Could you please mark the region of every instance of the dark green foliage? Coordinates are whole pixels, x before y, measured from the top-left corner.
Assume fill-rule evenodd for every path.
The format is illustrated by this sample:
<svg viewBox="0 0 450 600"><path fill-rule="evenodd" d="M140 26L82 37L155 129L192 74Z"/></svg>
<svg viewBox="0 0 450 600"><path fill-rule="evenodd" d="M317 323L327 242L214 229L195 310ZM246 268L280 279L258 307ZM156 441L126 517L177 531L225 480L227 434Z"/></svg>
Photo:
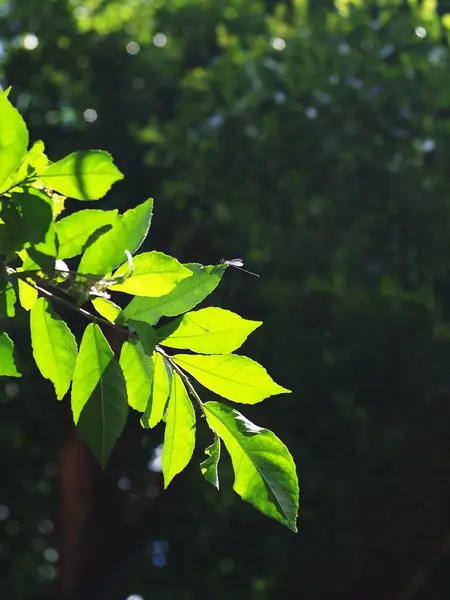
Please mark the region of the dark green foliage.
<svg viewBox="0 0 450 600"><path fill-rule="evenodd" d="M8 47L9 30L1 22L8 52L4 71L35 138L45 138L53 156L63 156L77 148L104 146L115 156L128 182L112 188L110 208L134 206L148 189L159 202L157 222L153 225L152 246L186 260L212 264L221 258L244 255L250 268L261 274L259 282L234 271L225 274L233 282L217 291L221 304L264 321L266 334L249 341L249 354L263 361L273 375L296 393L271 404L254 407L264 415L257 422L273 427L292 450L303 480L299 533L292 541L269 524L259 527L245 505L237 508L221 486L221 502L212 486L202 492L192 476L189 503L185 487L175 488L180 496L165 494L145 541L168 540L166 567L148 567L149 557L145 550L135 552L122 597L132 593L165 598L242 597L255 599L301 596L309 599L402 597L444 599L448 593L448 556L445 552L449 500L448 471L450 452L448 441L450 217L447 177L449 80L447 28L426 2L365 2L342 18L324 2L312 2L316 15L309 15L303 2L293 2L277 16L281 3L270 2L270 22L259 4L246 0L224 4L177 1L140 5L126 30L116 3L110 2L107 17L99 10L95 21L68 19L73 8L64 2L40 6L37 25L33 3L19 3L8 20L38 35L40 44L33 52ZM125 469L126 459L116 468L130 476L134 493L144 486L137 470ZM82 112L92 106L99 115L94 123L83 122ZM162 49L152 43L157 32L166 34L168 42ZM130 41L139 41L140 53L131 56L124 50ZM14 567L10 581L22 581L20 567ZM20 539L27 550L31 523ZM124 453L136 451L131 433ZM21 445L9 461L17 468ZM149 545L152 561L157 564L156 546ZM48 516L48 504L41 502L40 515ZM204 518L210 509L217 515L213 521ZM74 121L68 120L68 107L74 107ZM11 417L19 436L24 429ZM40 436L34 441L44 457ZM32 460L20 468L32 471ZM29 558L35 569L41 558ZM73 23L85 29L80 36Z"/></svg>

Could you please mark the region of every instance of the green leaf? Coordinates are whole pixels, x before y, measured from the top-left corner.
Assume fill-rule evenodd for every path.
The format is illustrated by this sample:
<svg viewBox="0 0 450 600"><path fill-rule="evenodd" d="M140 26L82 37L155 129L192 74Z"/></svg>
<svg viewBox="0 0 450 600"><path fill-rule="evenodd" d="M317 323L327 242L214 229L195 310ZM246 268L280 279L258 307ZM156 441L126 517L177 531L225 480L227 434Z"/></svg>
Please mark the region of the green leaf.
<svg viewBox="0 0 450 600"><path fill-rule="evenodd" d="M188 349L201 353L222 354L232 352L241 346L251 332L260 326L262 322L247 320L230 311L219 308L210 307L196 311L189 312L167 324L157 330L157 342L172 348Z"/></svg>
<svg viewBox="0 0 450 600"><path fill-rule="evenodd" d="M50 188L63 195L80 200L96 200L104 196L115 182L123 179L123 175L115 165L110 154L100 150L91 150L87 151L80 151L72 153L39 172L39 178Z"/></svg>
<svg viewBox="0 0 450 600"><path fill-rule="evenodd" d="M90 210L89 209L79 211L62 219L56 223L56 231L59 243L58 258L71 258L80 254L92 243L103 234L111 229L118 216L118 210L105 211L101 210Z"/></svg>
<svg viewBox="0 0 450 600"><path fill-rule="evenodd" d="M39 244L45 242L49 230L53 223L52 201L46 194L35 188L29 187L24 191L11 194L11 201L16 203L20 208L26 237L28 242L33 245ZM55 243L53 239L53 247Z"/></svg>
<svg viewBox="0 0 450 600"><path fill-rule="evenodd" d="M29 151L25 155L22 161L16 170L13 172L5 183L4 187L9 189L19 184L31 174L40 169L41 170L47 167L49 161L44 152L45 148L44 143L39 140L34 143Z"/></svg>
<svg viewBox="0 0 450 600"><path fill-rule="evenodd" d="M156 335L154 329L146 323L133 323L139 336L123 343L120 358L120 364L126 381L128 400L128 404L137 411L143 412L146 410L152 390L153 376L153 362L152 355L155 347L156 339Z"/></svg>
<svg viewBox="0 0 450 600"><path fill-rule="evenodd" d="M170 393L172 378L172 371L170 366L161 354L153 352L153 376L152 389L145 412L141 419L141 425L146 428L153 428L162 420Z"/></svg>
<svg viewBox="0 0 450 600"><path fill-rule="evenodd" d="M125 212L123 216L118 215L111 229L102 235L86 249L81 259L78 269L79 273L104 275L126 261L125 249L132 254L136 252L141 245L148 232L152 218L153 200L149 199L136 207Z"/></svg>
<svg viewBox="0 0 450 600"><path fill-rule="evenodd" d="M192 456L195 445L195 412L182 380L178 374L174 372L172 382L171 395L169 401L166 418L167 417L162 454L162 467L164 479L164 487L166 489L174 477L182 471L188 464Z"/></svg>
<svg viewBox="0 0 450 600"><path fill-rule="evenodd" d="M220 281L224 271L219 272L215 272L215 267L211 266L204 266L194 263L183 265L193 272L191 276L179 282L169 294L156 298L142 298L138 297L132 300L122 312L118 319L118 322L124 323L129 319L136 319L147 322L155 325L162 316L176 316L185 312L193 308L203 300L216 288Z"/></svg>
<svg viewBox="0 0 450 600"><path fill-rule="evenodd" d="M14 355L14 345L10 337L6 332L0 333L0 376L21 377L21 374L17 367Z"/></svg>
<svg viewBox="0 0 450 600"><path fill-rule="evenodd" d="M57 399L61 400L67 392L71 383L77 358L77 346L75 338L66 324L55 312L46 298L39 298L31 309L30 316L31 339L34 359L42 375L52 381L55 388Z"/></svg>
<svg viewBox="0 0 450 600"><path fill-rule="evenodd" d="M2 223L0 225L0 253L6 255L9 259L13 258L15 253L21 250L26 240L22 216L18 204L6 199L1 205L1 210L0 214Z"/></svg>
<svg viewBox="0 0 450 600"><path fill-rule="evenodd" d="M37 290L23 280L19 279L18 282L19 300L22 307L27 311L31 310L38 298L38 294Z"/></svg>
<svg viewBox="0 0 450 600"><path fill-rule="evenodd" d="M175 362L199 381L204 386L221 396L230 400L247 404L255 404L270 396L283 393L291 393L289 390L275 383L262 366L248 357L231 354L225 355L202 356L182 354L178 354L171 357Z"/></svg>
<svg viewBox="0 0 450 600"><path fill-rule="evenodd" d="M104 298L99 297L91 300L92 303L98 313L109 321L114 322L121 311L121 307L109 300Z"/></svg>
<svg viewBox="0 0 450 600"><path fill-rule="evenodd" d="M125 380L121 368L100 328L95 323L87 326L83 336L75 369L72 387L72 410L75 423L80 436L91 449L102 467L105 467L112 450L124 427L127 419L128 409Z"/></svg>
<svg viewBox="0 0 450 600"><path fill-rule="evenodd" d="M220 444L220 438L215 434L213 443L204 450L207 457L200 465L202 475L204 476L206 480L219 490L218 465L219 462L221 449Z"/></svg>
<svg viewBox="0 0 450 600"><path fill-rule="evenodd" d="M131 407L138 411L143 413L146 409L152 391L153 371L153 363L152 356L146 354L140 342L136 340L134 341L125 341L122 346L120 357L120 364L125 378L127 391L128 403Z"/></svg>
<svg viewBox="0 0 450 600"><path fill-rule="evenodd" d="M0 317L6 317L10 318L15 316L15 312L16 294L14 288L12 284L7 278L4 274L0 274Z"/></svg>
<svg viewBox="0 0 450 600"><path fill-rule="evenodd" d="M28 144L28 132L24 120L20 114L12 105L4 93L0 95L0 194L7 190L9 186L5 184L10 176L20 164L26 152Z"/></svg>
<svg viewBox="0 0 450 600"><path fill-rule="evenodd" d="M142 253L133 259L133 274L122 283L109 286L109 289L139 296L155 297L168 294L175 286L178 282L191 276L191 271L179 263L175 258L156 251L146 253ZM128 264L124 264L113 275L114 278L122 276L128 272L129 268Z"/></svg>
<svg viewBox="0 0 450 600"><path fill-rule="evenodd" d="M54 218L56 219L60 213L64 210L66 197L53 192L52 194L53 214Z"/></svg>
<svg viewBox="0 0 450 600"><path fill-rule="evenodd" d="M33 188L29 188L23 193L16 193L12 194L12 199L17 202L21 210L24 230L27 240L26 248L29 255L45 272L52 272L55 266L56 252L56 236L53 218L53 208L51 199L45 193Z"/></svg>
<svg viewBox="0 0 450 600"><path fill-rule="evenodd" d="M156 333L153 327L148 324L144 322L137 321L131 320L133 321L129 321L129 326L131 326L137 334L139 340L142 345L144 350L148 355L152 355L155 348L156 342Z"/></svg>
<svg viewBox="0 0 450 600"><path fill-rule="evenodd" d="M298 482L294 461L286 446L269 430L258 427L233 408L218 402L208 402L203 405L207 421L212 430L222 439L231 457L235 475L234 490L245 500L266 515L277 520L286 525L293 531L297 531L296 523L299 499Z"/></svg>
<svg viewBox="0 0 450 600"><path fill-rule="evenodd" d="M26 154L23 161L23 164L28 165L34 170L38 170L37 171L45 169L48 165L49 161L45 153L45 146L43 141L37 140Z"/></svg>

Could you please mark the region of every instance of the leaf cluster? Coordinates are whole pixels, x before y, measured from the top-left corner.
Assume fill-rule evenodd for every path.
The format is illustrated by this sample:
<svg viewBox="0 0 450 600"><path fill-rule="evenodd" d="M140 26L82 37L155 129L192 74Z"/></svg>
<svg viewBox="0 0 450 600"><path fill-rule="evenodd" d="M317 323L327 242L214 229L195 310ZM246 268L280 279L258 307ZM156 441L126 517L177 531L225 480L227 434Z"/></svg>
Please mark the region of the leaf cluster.
<svg viewBox="0 0 450 600"><path fill-rule="evenodd" d="M96 150L74 152L54 163L48 160L41 140L29 147L27 126L4 92L0 94L0 272L1 317L15 318L17 302L29 315L33 356L41 374L52 382L58 401L69 393L74 422L79 434L104 468L125 426L130 407L140 413L142 427L151 428L163 421L165 425L162 465L165 487L189 464L195 447L196 425L199 415L212 432L212 443L200 468L206 480L219 489L218 467L222 442L230 455L235 473L234 491L257 508L295 531L298 506L298 485L294 462L285 445L271 432L255 425L226 403L202 400L192 380L230 402L253 404L289 390L275 383L263 367L246 356L234 353L261 323L245 319L218 306L193 310L218 286L228 265L181 264L178 260L159 251L137 253L149 231L153 213L152 198L121 214L115 210L81 209L64 216L67 197L86 203L102 198L123 176L107 152ZM2 329L0 336L0 375L12 377L21 376L11 337ZM69 325L56 311L59 304L83 316L88 322L79 344ZM123 342L117 355L112 349L107 331L120 332ZM119 306L116 293L132 297L127 305Z"/></svg>

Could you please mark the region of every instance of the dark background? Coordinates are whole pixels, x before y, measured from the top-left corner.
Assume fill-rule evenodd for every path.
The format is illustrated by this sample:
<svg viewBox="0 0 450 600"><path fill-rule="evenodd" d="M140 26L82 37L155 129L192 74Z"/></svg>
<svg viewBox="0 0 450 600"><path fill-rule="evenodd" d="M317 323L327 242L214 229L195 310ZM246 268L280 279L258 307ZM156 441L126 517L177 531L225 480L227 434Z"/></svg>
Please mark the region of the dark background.
<svg viewBox="0 0 450 600"><path fill-rule="evenodd" d="M156 211L147 245L183 260L213 264L223 257L245 256L247 267L262 274L259 280L231 269L209 302L265 322L245 345L244 352L264 364L275 380L294 391L243 411L251 420L276 432L294 454L301 487L298 535L259 514L233 494L230 460L222 459L220 494L202 480L198 466L210 438L200 434L192 465L165 491L153 461L162 431L144 432L133 415L106 471L102 473L73 432L67 398L57 404L50 384L39 376L31 360L26 319L21 317L10 332L18 342L24 379L0 383L0 597L15 600L189 600L241 598L259 600L299 597L308 600L336 599L441 600L449 598L450 538L450 269L450 94L448 2L406 1L339 3L341 14L331 1L177 0L14 0L0 2L0 77L29 125L31 140L43 139L53 161L76 149L109 149L126 176L99 206L126 209L153 195Z"/></svg>

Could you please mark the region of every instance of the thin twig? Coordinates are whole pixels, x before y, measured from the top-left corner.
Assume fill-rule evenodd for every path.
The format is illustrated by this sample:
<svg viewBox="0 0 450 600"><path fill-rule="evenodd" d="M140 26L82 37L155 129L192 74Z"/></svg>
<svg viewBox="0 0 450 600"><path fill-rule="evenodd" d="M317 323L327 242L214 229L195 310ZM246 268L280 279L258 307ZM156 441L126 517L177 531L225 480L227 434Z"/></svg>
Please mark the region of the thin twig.
<svg viewBox="0 0 450 600"><path fill-rule="evenodd" d="M23 180L18 182L14 182L11 186L0 195L1 196L8 194L10 191L16 187L19 187L23 185L27 185L34 182L38 180L37 177L36 173L27 177Z"/></svg>
<svg viewBox="0 0 450 600"><path fill-rule="evenodd" d="M100 323L123 333L128 336L130 333L128 329L109 321L101 317L99 317L82 308L77 306L61 297L55 295L44 288L28 281L27 279L22 280L28 285L55 302L65 306L70 309L84 316L95 323Z"/></svg>
<svg viewBox="0 0 450 600"><path fill-rule="evenodd" d="M204 414L204 410L203 403L188 376L175 362L172 357L168 354L157 344L154 349L158 352L168 360L173 368L180 376L186 384L191 394L195 399L199 405L203 414Z"/></svg>

